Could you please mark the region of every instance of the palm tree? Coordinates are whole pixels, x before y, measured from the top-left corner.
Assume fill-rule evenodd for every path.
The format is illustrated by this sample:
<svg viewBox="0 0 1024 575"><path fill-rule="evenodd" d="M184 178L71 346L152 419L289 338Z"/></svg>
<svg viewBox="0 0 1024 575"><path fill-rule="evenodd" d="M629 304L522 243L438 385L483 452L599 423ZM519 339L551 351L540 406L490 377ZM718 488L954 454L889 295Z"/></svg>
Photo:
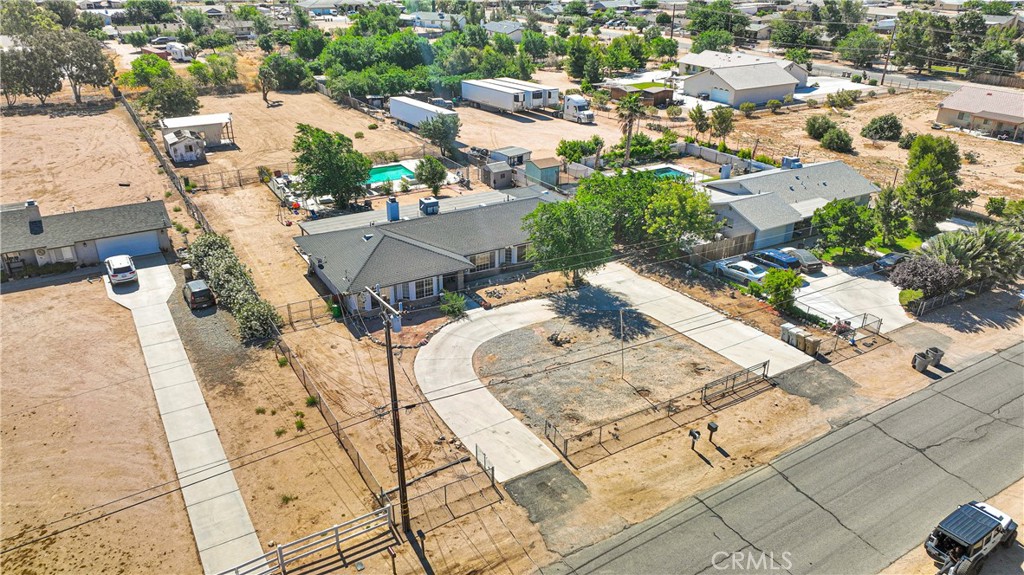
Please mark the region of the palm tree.
<svg viewBox="0 0 1024 575"><path fill-rule="evenodd" d="M990 279L1000 282L1012 282L1024 273L1024 235L1004 227L988 225L980 225L973 229L943 233L930 239L920 250L922 254L947 264L960 267L965 284Z"/></svg>
<svg viewBox="0 0 1024 575"><path fill-rule="evenodd" d="M636 123L644 115L644 108L641 102L638 94L630 94L621 99L617 107L620 128L626 139L624 165L629 165L630 159L630 152L634 128Z"/></svg>

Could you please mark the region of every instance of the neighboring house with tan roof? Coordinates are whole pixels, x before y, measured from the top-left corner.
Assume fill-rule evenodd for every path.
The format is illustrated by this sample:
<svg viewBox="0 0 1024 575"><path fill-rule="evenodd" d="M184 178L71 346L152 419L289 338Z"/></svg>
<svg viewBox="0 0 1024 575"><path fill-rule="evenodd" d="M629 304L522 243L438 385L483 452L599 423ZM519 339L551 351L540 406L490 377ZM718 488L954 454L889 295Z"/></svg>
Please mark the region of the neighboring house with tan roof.
<svg viewBox="0 0 1024 575"><path fill-rule="evenodd" d="M1024 140L1024 92L997 89L984 86L965 85L949 96L939 104L939 109L936 119L938 123L974 130L991 135L1005 135L1014 140Z"/></svg>

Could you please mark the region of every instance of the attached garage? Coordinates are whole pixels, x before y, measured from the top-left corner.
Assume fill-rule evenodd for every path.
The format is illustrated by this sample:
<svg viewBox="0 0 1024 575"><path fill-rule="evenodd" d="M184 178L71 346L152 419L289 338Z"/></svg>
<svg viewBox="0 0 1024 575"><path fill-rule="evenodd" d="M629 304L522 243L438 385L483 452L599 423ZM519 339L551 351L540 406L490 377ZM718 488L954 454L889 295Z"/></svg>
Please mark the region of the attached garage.
<svg viewBox="0 0 1024 575"><path fill-rule="evenodd" d="M727 89L711 88L709 95L710 95L709 99L714 102L726 104L732 104L732 95Z"/></svg>
<svg viewBox="0 0 1024 575"><path fill-rule="evenodd" d="M140 256L160 252L160 236L156 230L95 240L99 259L102 261L111 256L118 255Z"/></svg>
<svg viewBox="0 0 1024 575"><path fill-rule="evenodd" d="M6 273L15 275L53 264L84 266L96 265L112 255L127 255L136 256L171 251L171 242L167 231L171 224L162 200L43 216L36 202L28 201L23 204L0 205L0 241L3 269Z"/></svg>

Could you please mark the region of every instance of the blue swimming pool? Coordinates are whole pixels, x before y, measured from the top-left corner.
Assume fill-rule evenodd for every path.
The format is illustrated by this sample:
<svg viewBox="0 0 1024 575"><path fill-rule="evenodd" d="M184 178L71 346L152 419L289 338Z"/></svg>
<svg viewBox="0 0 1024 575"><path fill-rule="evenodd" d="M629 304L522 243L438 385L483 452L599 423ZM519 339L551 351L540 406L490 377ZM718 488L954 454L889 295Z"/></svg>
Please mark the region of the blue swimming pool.
<svg viewBox="0 0 1024 575"><path fill-rule="evenodd" d="M678 178L689 179L690 175L687 173L675 168L669 166L665 166L652 170L655 176L659 178Z"/></svg>
<svg viewBox="0 0 1024 575"><path fill-rule="evenodd" d="M403 176L412 178L415 173L399 163L391 165L380 166L371 168L369 172L369 178L366 183L373 184L388 181L399 181Z"/></svg>

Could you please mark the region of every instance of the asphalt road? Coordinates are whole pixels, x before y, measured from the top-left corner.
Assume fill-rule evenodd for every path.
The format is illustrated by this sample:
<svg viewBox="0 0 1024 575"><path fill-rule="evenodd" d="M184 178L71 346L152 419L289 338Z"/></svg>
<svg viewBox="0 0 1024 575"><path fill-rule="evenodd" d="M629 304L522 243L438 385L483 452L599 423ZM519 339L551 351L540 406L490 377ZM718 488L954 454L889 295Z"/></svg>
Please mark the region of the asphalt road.
<svg viewBox="0 0 1024 575"><path fill-rule="evenodd" d="M722 486L679 503L663 513L544 569L544 573L675 574L711 573L874 574L922 542L936 524L959 504L991 497L1024 476L1024 342L945 377L929 387L859 419ZM704 441L702 452L713 460L720 457ZM691 465L703 465L694 453Z"/></svg>
<svg viewBox="0 0 1024 575"><path fill-rule="evenodd" d="M886 75L886 86L910 83L917 87L948 92L954 92L966 83L935 79L928 76L912 74L897 73L890 70ZM843 72L850 72L854 74L865 75L865 70L837 64L822 64L815 62L811 74L825 75L829 72L836 74ZM881 67L874 67L867 71L868 78L881 79L882 73ZM813 84L813 79L808 81Z"/></svg>

